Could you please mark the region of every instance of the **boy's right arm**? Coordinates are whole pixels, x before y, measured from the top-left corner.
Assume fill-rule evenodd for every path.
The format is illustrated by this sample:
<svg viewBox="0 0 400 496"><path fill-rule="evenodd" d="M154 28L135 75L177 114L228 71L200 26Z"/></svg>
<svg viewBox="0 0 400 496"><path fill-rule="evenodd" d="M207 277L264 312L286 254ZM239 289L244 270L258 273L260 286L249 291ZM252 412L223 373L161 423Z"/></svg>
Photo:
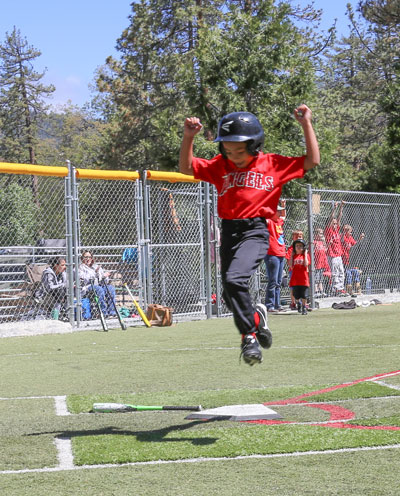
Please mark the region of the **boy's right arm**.
<svg viewBox="0 0 400 496"><path fill-rule="evenodd" d="M185 120L184 125L184 133L183 137L180 151L179 164L180 172L184 174L191 175L193 174L192 164L193 156L193 143L195 135L199 133L202 128L202 125L200 121L197 117L190 117Z"/></svg>

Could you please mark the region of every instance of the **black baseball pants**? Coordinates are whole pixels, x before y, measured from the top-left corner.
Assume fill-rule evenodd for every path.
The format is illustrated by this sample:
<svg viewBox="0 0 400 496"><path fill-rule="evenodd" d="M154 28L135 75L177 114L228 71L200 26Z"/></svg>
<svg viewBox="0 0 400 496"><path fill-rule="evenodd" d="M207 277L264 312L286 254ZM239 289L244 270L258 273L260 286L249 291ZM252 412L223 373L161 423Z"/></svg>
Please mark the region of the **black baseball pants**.
<svg viewBox="0 0 400 496"><path fill-rule="evenodd" d="M248 219L228 220L223 219L222 224L220 254L223 291L223 298L229 309L233 314L235 324L241 334L248 334L256 331L254 316L255 311L249 291L249 281L268 251L269 243L269 234L264 217Z"/></svg>

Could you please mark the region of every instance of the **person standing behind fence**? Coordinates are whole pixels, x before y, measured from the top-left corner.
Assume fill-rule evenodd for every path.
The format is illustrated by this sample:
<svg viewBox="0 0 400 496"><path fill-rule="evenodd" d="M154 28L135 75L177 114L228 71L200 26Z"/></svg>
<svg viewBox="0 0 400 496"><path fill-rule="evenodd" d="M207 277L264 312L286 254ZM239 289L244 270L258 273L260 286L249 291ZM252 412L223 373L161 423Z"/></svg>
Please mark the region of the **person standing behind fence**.
<svg viewBox="0 0 400 496"><path fill-rule="evenodd" d="M42 306L52 319L58 320L62 309L65 309L67 281L66 272L66 261L64 257L60 256L56 256L50 260L49 265L43 272L41 279L41 285L38 291L34 296L40 300L43 300Z"/></svg>
<svg viewBox="0 0 400 496"><path fill-rule="evenodd" d="M292 232L292 243L287 250L285 256L288 266L288 278L290 282L291 273L291 269L289 267L289 262L291 258L293 250L293 241L304 238L304 232L298 229ZM296 307L296 301L294 297L292 289L289 286L291 302L290 303L290 309L295 311Z"/></svg>
<svg viewBox="0 0 400 496"><path fill-rule="evenodd" d="M81 281L82 301L82 315L84 319L90 319L92 316L91 311L90 298L91 282L92 282L100 303L100 307L105 317L110 316L116 316L113 303L110 299L104 286L107 286L109 292L115 304L115 298L116 292L114 286L109 283L109 279L110 273L105 271L99 264L95 263L92 253L87 250L82 253L82 262L79 267L79 276Z"/></svg>
<svg viewBox="0 0 400 496"><path fill-rule="evenodd" d="M319 228L315 231L314 242L315 284L315 297L326 297L327 295L325 292L325 280L328 276L330 279L331 272L327 256L327 248L325 238L323 233L323 229Z"/></svg>
<svg viewBox="0 0 400 496"><path fill-rule="evenodd" d="M352 267L350 264L350 252L354 246L365 238L365 234L361 233L358 242L353 238L352 233L353 229L351 225L345 224L343 227L343 231L342 235L341 240L343 251L342 259L345 270L346 284L346 291L349 295L353 295L353 282L356 295L357 294L361 294L360 271L357 267Z"/></svg>
<svg viewBox="0 0 400 496"><path fill-rule="evenodd" d="M273 217L267 220L267 225L269 233L269 246L267 254L264 258L268 280L266 291L265 305L268 312L276 313L282 310L280 297L283 272L285 257L285 241L283 229L286 211L286 200L281 200Z"/></svg>
<svg viewBox="0 0 400 496"><path fill-rule="evenodd" d="M289 264L291 271L290 286L297 304L298 311L304 315L307 315L307 300L309 284L309 270L310 260L305 241L301 239L298 239L293 242L293 250Z"/></svg>
<svg viewBox="0 0 400 496"><path fill-rule="evenodd" d="M339 204L336 202L333 207L324 232L327 246L327 253L331 269L333 282L334 296L345 296L346 294L344 287L345 275L342 257L343 251L340 233L340 224L342 216L344 203L342 200L341 202L336 216L336 210Z"/></svg>
<svg viewBox="0 0 400 496"><path fill-rule="evenodd" d="M234 322L242 337L241 354L245 363L252 365L262 362L262 354L259 345L268 349L272 343L272 336L268 328L266 307L262 304L253 305L249 291L249 281L267 252L269 235L266 226L266 219L271 218L276 212L283 185L293 179L303 177L304 173L317 165L320 159L318 143L311 122L311 110L305 105L300 105L294 112L294 116L303 128L307 155L302 157L285 157L274 154L265 154L261 151L264 141L264 130L256 116L248 112L234 112L224 116L219 123L217 141L220 147L220 154L209 160L193 157L194 136L201 131L202 125L197 117L190 117L185 120L179 163L181 173L190 175L214 185L218 192L218 214L222 221L220 256L224 301L233 314Z"/></svg>

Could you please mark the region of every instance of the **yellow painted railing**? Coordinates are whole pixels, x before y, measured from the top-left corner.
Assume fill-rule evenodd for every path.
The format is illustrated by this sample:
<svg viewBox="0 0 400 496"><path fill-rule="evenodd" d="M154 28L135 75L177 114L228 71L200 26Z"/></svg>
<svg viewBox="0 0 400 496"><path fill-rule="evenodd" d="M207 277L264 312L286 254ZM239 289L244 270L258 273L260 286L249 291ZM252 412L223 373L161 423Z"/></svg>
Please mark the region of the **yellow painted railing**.
<svg viewBox="0 0 400 496"><path fill-rule="evenodd" d="M12 163L0 162L0 173L11 174L40 175L41 176L66 177L68 174L68 167L64 166L52 166ZM136 180L140 178L139 172L135 171L101 170L103 169L84 169L76 168L77 178L82 179L122 180ZM181 182L200 182L191 176L175 172L157 171L146 170L146 179L156 181Z"/></svg>

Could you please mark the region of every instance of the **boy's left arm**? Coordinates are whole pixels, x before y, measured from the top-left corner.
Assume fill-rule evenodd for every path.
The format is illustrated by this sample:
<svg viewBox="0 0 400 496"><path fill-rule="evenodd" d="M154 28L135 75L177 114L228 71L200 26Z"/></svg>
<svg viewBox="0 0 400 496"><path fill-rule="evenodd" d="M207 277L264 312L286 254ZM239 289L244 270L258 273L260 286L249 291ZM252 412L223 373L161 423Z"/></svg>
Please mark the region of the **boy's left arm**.
<svg viewBox="0 0 400 496"><path fill-rule="evenodd" d="M304 170L307 171L317 166L320 162L320 155L319 148L316 136L311 122L312 112L306 105L303 104L294 110L294 115L296 119L302 126L306 145L306 155L304 163Z"/></svg>

